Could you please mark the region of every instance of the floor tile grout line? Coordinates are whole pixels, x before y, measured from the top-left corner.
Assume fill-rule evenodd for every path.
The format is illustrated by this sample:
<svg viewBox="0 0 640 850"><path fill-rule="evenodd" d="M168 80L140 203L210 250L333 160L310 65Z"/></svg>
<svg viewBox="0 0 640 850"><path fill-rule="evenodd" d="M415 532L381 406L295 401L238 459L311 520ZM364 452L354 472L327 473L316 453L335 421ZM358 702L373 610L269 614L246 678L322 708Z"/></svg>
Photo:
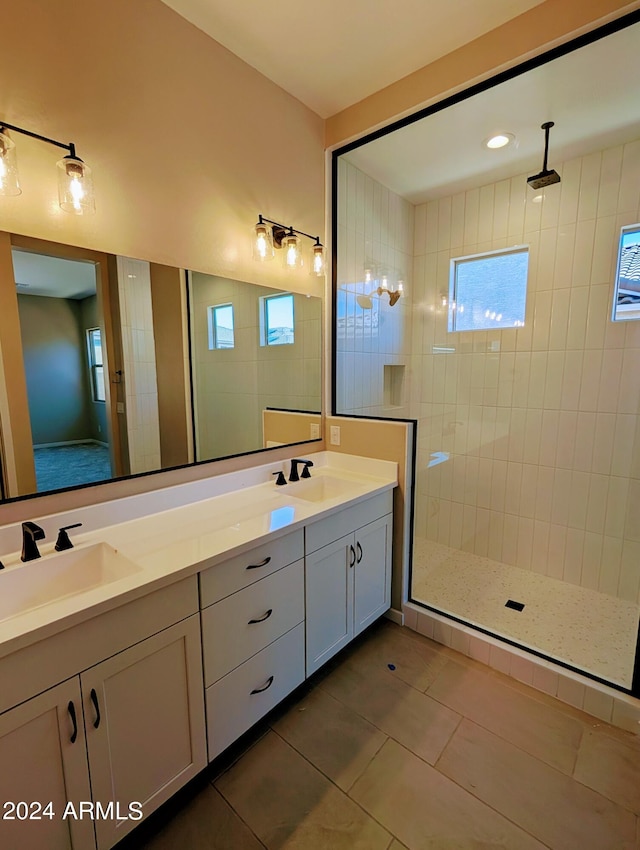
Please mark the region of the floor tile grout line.
<svg viewBox="0 0 640 850"><path fill-rule="evenodd" d="M639 824L640 824L640 815L617 800L612 799L603 794L599 791L587 785L574 777L565 773L552 765L543 761L512 742L502 738L491 730L483 726L470 718L464 716L464 719L473 724L486 731L523 753L527 756L535 759L546 767L551 769L565 778L581 786L592 793L593 793L612 804L626 811L636 818ZM440 775L449 779L461 788L469 793L475 798L484 803L493 809L490 805L460 784L454 779L442 771L438 766L447 748L451 742L456 732L454 732L438 757L435 764L431 765ZM421 758L417 753L413 753L417 758ZM536 840L541 841L535 835ZM420 759L427 764L426 760ZM457 733L460 724L456 729ZM524 828L518 824L522 830ZM640 825L637 828L640 829ZM564 850L564 848L559 849Z"/></svg>
<svg viewBox="0 0 640 850"><path fill-rule="evenodd" d="M555 765L551 764L538 756L529 752L519 745L511 741L492 729L485 726L476 720L460 712L428 693L429 688L432 687L440 674L445 668L443 667L434 680L424 692L414 688L419 693L421 693L448 710L458 715L460 719L456 725L456 727L450 735L434 765L409 748L392 735L390 735L375 724L350 705L345 703L333 694L328 694L379 730L383 734L390 738L426 763L435 768L442 755L457 731L463 719L465 719L483 729L521 752L569 779L575 782L592 792L636 816L636 812L628 808L617 800L612 800L604 794L574 777L579 751L584 735L588 728L587 724L581 719L564 712L560 712L562 716L574 721L580 726L580 739L575 749L572 768L570 773L566 773ZM527 697L527 695L516 689L511 689L523 696ZM357 667L353 662L348 666ZM350 789L355 785L355 780ZM496 682L500 680L496 676ZM410 685L402 680L404 684ZM440 771L441 775L445 775Z"/></svg>
<svg viewBox="0 0 640 850"><path fill-rule="evenodd" d="M211 783L215 792L219 794L229 808L239 820L249 831L264 850L268 850L267 845L261 840L248 823L246 822L220 789L217 788Z"/></svg>
<svg viewBox="0 0 640 850"><path fill-rule="evenodd" d="M454 779L441 771L402 744L396 741L397 744L409 753L422 761L430 767L438 772L440 776L453 784L463 792L471 797L525 834L530 837L548 850L565 850L565 848L554 847L546 843L540 838L532 833L519 823L508 816L467 789ZM439 756L437 761L441 760Z"/></svg>
<svg viewBox="0 0 640 850"><path fill-rule="evenodd" d="M386 832L391 836L391 844L394 838L400 841L400 839L385 826L375 817L367 811L352 797L335 783L331 778L327 776L303 754L294 747L276 731L272 730L285 745L290 747L314 770L318 772L322 776L352 803L365 815L380 826ZM386 740L380 748L386 743ZM363 772L358 779L363 775L364 771ZM351 787L356 784L354 782Z"/></svg>

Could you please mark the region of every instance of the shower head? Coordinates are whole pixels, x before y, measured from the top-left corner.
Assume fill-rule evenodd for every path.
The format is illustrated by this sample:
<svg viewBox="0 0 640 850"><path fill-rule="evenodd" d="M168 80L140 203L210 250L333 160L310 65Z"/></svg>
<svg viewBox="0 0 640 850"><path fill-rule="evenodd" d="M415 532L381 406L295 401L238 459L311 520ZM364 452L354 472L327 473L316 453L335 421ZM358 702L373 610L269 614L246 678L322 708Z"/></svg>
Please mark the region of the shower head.
<svg viewBox="0 0 640 850"><path fill-rule="evenodd" d="M561 177L555 170L547 168L547 164L549 141L549 134L550 128L554 126L554 122L546 122L541 125L541 129L545 130L545 145L543 167L541 172L528 178L527 183L532 189L537 190L561 181Z"/></svg>

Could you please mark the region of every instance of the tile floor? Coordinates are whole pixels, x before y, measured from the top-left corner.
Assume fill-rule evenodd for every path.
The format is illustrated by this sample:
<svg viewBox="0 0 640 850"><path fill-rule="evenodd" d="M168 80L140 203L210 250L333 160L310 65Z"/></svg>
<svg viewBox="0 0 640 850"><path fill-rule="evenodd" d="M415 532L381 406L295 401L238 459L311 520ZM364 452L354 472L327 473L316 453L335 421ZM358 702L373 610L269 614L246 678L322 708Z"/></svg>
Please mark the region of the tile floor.
<svg viewBox="0 0 640 850"><path fill-rule="evenodd" d="M119 845L118 850L281 850L403 850L640 850L640 737L618 730L409 630L381 620L254 730L231 758L223 756L189 788Z"/></svg>
<svg viewBox="0 0 640 850"><path fill-rule="evenodd" d="M640 605L550 577L446 546L423 538L415 538L414 545L412 596L438 610L458 617L473 625L484 627L494 634L509 638L579 669L626 688L631 688L640 613ZM509 598L526 604L521 612L504 607Z"/></svg>

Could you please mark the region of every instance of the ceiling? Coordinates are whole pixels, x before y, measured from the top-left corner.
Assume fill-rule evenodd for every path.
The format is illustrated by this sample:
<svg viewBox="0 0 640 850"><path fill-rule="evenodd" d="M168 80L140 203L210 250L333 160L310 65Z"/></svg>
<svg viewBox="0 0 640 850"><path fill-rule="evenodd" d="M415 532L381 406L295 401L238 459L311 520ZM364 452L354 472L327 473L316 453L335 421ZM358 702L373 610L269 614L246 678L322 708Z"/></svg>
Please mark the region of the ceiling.
<svg viewBox="0 0 640 850"><path fill-rule="evenodd" d="M296 3L284 0L174 0L162 0L172 9L325 118L342 110L538 5L545 0L393 0L300 0Z"/></svg>
<svg viewBox="0 0 640 850"><path fill-rule="evenodd" d="M355 166L412 203L419 203L483 185L521 173L534 174L542 169L544 134L539 126L545 121L555 121L550 137L549 168L557 168L564 159L580 156L640 137L640 101L637 84L640 74L640 24L636 24L554 61L354 150L345 156ZM496 132L509 132L516 136L515 144L499 150L489 150L481 143Z"/></svg>
<svg viewBox="0 0 640 850"><path fill-rule="evenodd" d="M95 265L91 262L58 258L29 252L13 248L12 255L14 274L18 294L77 299L82 299L96 294L96 278Z"/></svg>

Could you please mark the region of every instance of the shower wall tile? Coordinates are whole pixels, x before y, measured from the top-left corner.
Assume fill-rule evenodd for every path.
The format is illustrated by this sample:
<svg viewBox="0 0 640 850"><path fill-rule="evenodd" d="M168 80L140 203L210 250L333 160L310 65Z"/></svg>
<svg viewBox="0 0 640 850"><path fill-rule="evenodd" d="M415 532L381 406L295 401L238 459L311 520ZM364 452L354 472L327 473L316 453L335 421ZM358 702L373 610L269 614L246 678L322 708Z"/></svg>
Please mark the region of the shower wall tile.
<svg viewBox="0 0 640 850"><path fill-rule="evenodd" d="M339 193L339 282L363 284L363 263L387 263L407 274L407 294L392 311L379 307L380 325L357 328L355 291L347 301L347 329L339 344L341 364L337 393L340 412L412 416L419 420L416 531L443 543L627 598L639 598L636 537L640 528L640 494L629 483L640 476L640 323L611 323L611 290L619 228L640 218L640 142L601 151L557 166L563 182L546 190L541 203L534 202L523 175L413 207L343 161L338 176L347 191ZM450 259L524 242L530 247L529 287L525 328L449 334L443 297L448 299ZM386 364L405 365L406 406L389 411L384 405L382 375ZM427 468L432 452L446 452L450 459L437 467Z"/></svg>

